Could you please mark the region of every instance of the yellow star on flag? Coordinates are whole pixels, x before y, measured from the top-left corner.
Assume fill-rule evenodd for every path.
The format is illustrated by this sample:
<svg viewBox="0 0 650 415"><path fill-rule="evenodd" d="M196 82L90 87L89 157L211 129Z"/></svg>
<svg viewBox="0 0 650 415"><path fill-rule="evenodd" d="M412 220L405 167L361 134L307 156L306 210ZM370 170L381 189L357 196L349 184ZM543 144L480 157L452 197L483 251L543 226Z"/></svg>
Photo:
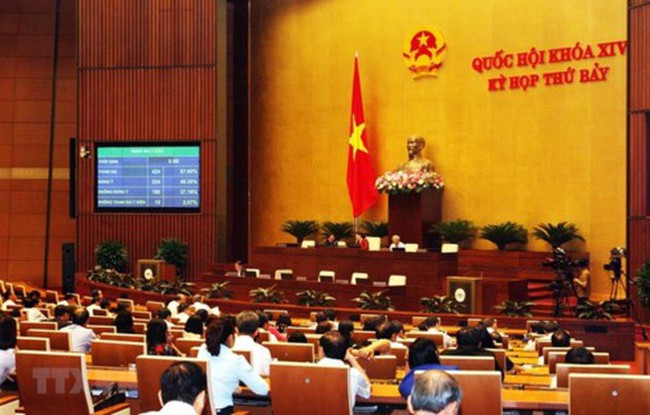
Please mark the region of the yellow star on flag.
<svg viewBox="0 0 650 415"><path fill-rule="evenodd" d="M363 132L365 128L365 122L357 126L356 121L353 116L353 130L350 137L349 142L353 149L353 159L356 160L356 155L357 151L361 151L367 153L369 153L363 141L362 136Z"/></svg>
<svg viewBox="0 0 650 415"><path fill-rule="evenodd" d="M425 46L426 47L428 43L429 37L424 32L418 37L421 46Z"/></svg>

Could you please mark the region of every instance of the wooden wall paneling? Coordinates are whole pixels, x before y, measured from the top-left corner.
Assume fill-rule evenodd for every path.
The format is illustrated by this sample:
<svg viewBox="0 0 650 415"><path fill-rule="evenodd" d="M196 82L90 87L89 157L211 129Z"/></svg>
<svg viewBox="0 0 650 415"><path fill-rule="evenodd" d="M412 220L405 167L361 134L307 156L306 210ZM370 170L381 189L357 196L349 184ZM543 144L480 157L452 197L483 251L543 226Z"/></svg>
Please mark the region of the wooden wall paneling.
<svg viewBox="0 0 650 415"><path fill-rule="evenodd" d="M632 111L650 108L650 2L646 5L630 10L630 105Z"/></svg>

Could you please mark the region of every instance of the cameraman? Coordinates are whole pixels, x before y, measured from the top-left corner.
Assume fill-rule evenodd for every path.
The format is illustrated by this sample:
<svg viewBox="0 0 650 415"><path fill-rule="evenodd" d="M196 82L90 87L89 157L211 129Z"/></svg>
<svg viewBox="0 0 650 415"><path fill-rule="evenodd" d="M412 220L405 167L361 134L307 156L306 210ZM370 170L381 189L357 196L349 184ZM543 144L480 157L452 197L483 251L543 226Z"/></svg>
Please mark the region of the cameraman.
<svg viewBox="0 0 650 415"><path fill-rule="evenodd" d="M584 258L577 260L576 262L579 272L579 277L572 279L576 290L579 304L589 300L591 290L590 279L590 272L588 268L589 264L588 259Z"/></svg>

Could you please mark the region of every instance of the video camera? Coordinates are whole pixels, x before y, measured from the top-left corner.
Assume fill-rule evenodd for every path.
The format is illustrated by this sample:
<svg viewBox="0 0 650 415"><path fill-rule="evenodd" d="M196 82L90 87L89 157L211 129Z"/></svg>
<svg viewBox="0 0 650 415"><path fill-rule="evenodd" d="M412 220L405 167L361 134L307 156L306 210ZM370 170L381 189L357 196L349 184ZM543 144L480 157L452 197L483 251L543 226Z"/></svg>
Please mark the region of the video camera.
<svg viewBox="0 0 650 415"><path fill-rule="evenodd" d="M559 279L563 277L572 282L573 276L573 269L578 267L578 262L571 259L563 249L558 247L553 249L553 258L547 258L542 262L542 266L551 268L556 271L556 274Z"/></svg>
<svg viewBox="0 0 650 415"><path fill-rule="evenodd" d="M604 264L604 270L609 271L613 273L612 279L620 279L622 275L622 258L626 257L626 252L625 248L621 247L614 247L610 252L610 259L609 263Z"/></svg>

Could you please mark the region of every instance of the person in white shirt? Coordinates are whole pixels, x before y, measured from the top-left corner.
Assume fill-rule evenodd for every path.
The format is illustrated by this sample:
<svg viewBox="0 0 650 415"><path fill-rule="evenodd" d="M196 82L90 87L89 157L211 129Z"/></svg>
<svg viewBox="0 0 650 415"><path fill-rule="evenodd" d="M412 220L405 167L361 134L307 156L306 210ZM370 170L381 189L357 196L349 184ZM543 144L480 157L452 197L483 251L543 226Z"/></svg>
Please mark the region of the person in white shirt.
<svg viewBox="0 0 650 415"><path fill-rule="evenodd" d="M35 290L29 294L28 298L23 301L25 308L25 313L27 321L33 322L46 321L47 317L37 308L40 305L41 299L40 293Z"/></svg>
<svg viewBox="0 0 650 415"><path fill-rule="evenodd" d="M172 317L176 317L179 312L178 310L178 306L182 303L186 303L186 296L182 294L178 294L175 299L168 303L167 308L171 311L172 315Z"/></svg>
<svg viewBox="0 0 650 415"><path fill-rule="evenodd" d="M392 236L391 240L392 242L389 248L391 252L392 251L396 248L400 248L401 249L405 248L405 245L402 241L401 243L401 239L399 235L396 234Z"/></svg>
<svg viewBox="0 0 650 415"><path fill-rule="evenodd" d="M2 308L3 312L8 310L10 306L17 306L17 299L16 295L10 290L8 288L3 295L3 299Z"/></svg>
<svg viewBox="0 0 650 415"><path fill-rule="evenodd" d="M390 349L408 349L405 345L397 341L398 334L403 331L403 326L401 323L394 321L384 322L377 328L376 333L376 337L378 341L384 339L390 341Z"/></svg>
<svg viewBox="0 0 650 415"><path fill-rule="evenodd" d="M78 307L75 311L72 318L72 324L59 330L62 331L67 331L71 333L71 351L82 352L89 352L91 349L91 341L98 339L94 332L86 327L90 316L88 311L82 307Z"/></svg>
<svg viewBox="0 0 650 415"><path fill-rule="evenodd" d="M166 324L168 329L172 329L174 326L174 324L171 319L171 312L168 308L163 308L159 310L157 315L160 319L164 320Z"/></svg>
<svg viewBox="0 0 650 415"><path fill-rule="evenodd" d="M56 304L58 305L69 306L71 305L76 306L80 306L77 302L76 295L72 293L66 293L63 300Z"/></svg>
<svg viewBox="0 0 650 415"><path fill-rule="evenodd" d="M234 350L251 351L251 363L255 372L262 376L268 376L270 364L272 359L269 349L255 342L255 338L258 333L259 318L256 313L249 311L243 311L237 315L236 320L237 328L239 332L234 344Z"/></svg>
<svg viewBox="0 0 650 415"><path fill-rule="evenodd" d="M91 316L93 316L94 310L101 309L100 303L102 299L98 296L93 295L91 300L91 304L86 307L86 308Z"/></svg>
<svg viewBox="0 0 650 415"><path fill-rule="evenodd" d="M443 340L443 347L446 349L452 347L455 343L454 339L450 336L442 328L440 319L437 317L428 317L421 323L422 325L421 330L424 331L435 334L442 334Z"/></svg>
<svg viewBox="0 0 650 415"><path fill-rule="evenodd" d="M206 399L206 385L207 383L205 374L199 366L191 362L178 362L169 366L162 375L160 381L161 388L159 392L159 398L164 407L159 411L148 412L142 415L201 415L204 409Z"/></svg>
<svg viewBox="0 0 650 415"><path fill-rule="evenodd" d="M178 312L176 316L178 320L178 324L185 324L191 315L187 313L189 306L187 303L180 303L177 308Z"/></svg>
<svg viewBox="0 0 650 415"><path fill-rule="evenodd" d="M239 387L239 383L243 382L253 393L260 395L267 395L269 391L269 386L253 369L243 356L237 354L232 351L235 340L235 328L231 320L224 318L217 318L208 325L206 333L206 342L199 348L198 359L208 359L212 395L217 414L231 414L233 410L233 394Z"/></svg>
<svg viewBox="0 0 650 415"><path fill-rule="evenodd" d="M210 307L203 301L205 301L205 297L204 296L200 294L196 294L193 298L194 303L192 305L194 308L195 312L199 310L203 309L209 312L210 311Z"/></svg>
<svg viewBox="0 0 650 415"><path fill-rule="evenodd" d="M352 407L357 396L368 399L371 395L371 383L365 372L356 359L350 352L348 348L348 343L342 334L337 331L331 331L321 336L320 341L319 353L320 359L318 365L346 367L346 362L350 365L349 388L349 395Z"/></svg>
<svg viewBox="0 0 650 415"><path fill-rule="evenodd" d="M0 318L0 385L6 382L13 382L11 377L15 372L16 363L15 362L15 351L17 339L17 327L16 320L8 314L3 314Z"/></svg>

